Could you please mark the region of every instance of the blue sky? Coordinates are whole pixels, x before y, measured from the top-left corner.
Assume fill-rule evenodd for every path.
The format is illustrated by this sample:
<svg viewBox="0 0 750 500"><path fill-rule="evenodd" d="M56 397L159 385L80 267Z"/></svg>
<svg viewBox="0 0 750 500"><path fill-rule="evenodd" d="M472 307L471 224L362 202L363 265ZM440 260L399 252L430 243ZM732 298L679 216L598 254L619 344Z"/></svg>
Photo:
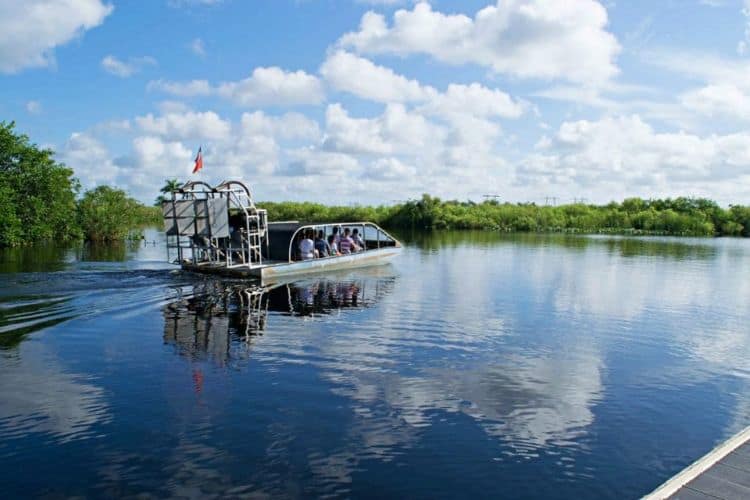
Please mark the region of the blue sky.
<svg viewBox="0 0 750 500"><path fill-rule="evenodd" d="M87 188L100 184L116 184L145 202L153 199L166 177L197 178L211 182L237 177L251 183L259 200L311 200L332 203L388 203L429 193L446 198L482 200L482 194L497 193L507 200L544 202L546 197L604 202L629 196L708 196L721 202L750 204L750 0L614 1L499 0L469 1L328 0L252 1L228 0L30 0L26 2L0 0L0 115L39 143L53 148ZM191 177L192 160L199 145L203 145L205 170Z"/></svg>

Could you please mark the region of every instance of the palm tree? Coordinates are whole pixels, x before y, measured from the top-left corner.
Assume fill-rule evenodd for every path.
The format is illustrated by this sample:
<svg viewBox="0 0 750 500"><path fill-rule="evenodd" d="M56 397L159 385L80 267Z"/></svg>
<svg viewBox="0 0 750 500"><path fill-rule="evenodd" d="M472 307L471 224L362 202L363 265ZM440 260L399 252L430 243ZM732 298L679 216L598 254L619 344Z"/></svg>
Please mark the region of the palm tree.
<svg viewBox="0 0 750 500"><path fill-rule="evenodd" d="M160 193L164 193L158 196L155 201L155 206L159 206L168 199L165 195L170 194L175 191L179 190L182 185L182 183L176 179L166 179L164 186L160 189Z"/></svg>
<svg viewBox="0 0 750 500"><path fill-rule="evenodd" d="M160 190L161 193L170 193L179 190L182 184L181 182L174 178L165 180L165 184Z"/></svg>

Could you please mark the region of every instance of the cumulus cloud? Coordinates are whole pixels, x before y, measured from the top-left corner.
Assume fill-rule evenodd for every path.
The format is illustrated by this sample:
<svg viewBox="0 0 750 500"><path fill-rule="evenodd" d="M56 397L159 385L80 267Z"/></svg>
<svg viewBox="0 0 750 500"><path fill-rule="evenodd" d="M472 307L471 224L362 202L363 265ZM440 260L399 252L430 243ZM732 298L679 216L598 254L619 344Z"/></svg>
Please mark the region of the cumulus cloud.
<svg viewBox="0 0 750 500"><path fill-rule="evenodd" d="M243 113L240 121L241 137L247 137L261 135L278 137L291 140L298 139L312 141L317 141L320 137L321 133L317 122L309 118L302 114L293 112L284 114L280 116L270 116L260 111L256 111L251 113Z"/></svg>
<svg viewBox="0 0 750 500"><path fill-rule="evenodd" d="M327 82L337 90L347 92L364 99L385 103L417 101L427 99L435 91L430 88L425 88L416 80L410 80L386 67L377 65L368 60L345 51L337 51L329 56L321 67L320 72Z"/></svg>
<svg viewBox="0 0 750 500"><path fill-rule="evenodd" d="M74 169L76 176L81 180L83 187L87 189L116 180L120 173L119 167L115 164L107 147L92 135L87 133L74 132L67 141L61 153L61 160L69 167Z"/></svg>
<svg viewBox="0 0 750 500"><path fill-rule="evenodd" d="M413 178L416 173L415 167L406 164L400 159L393 157L383 157L375 160L363 175L377 180L392 181L399 181L405 179Z"/></svg>
<svg viewBox="0 0 750 500"><path fill-rule="evenodd" d="M179 141L165 141L158 137L154 136L138 136L133 141L133 151L140 165L147 165L153 168L157 168L162 172L164 167L168 170L181 162L184 163L192 157L192 152Z"/></svg>
<svg viewBox="0 0 750 500"><path fill-rule="evenodd" d="M524 111L526 105L498 89L490 89L476 82L468 85L458 84L449 84L446 92L442 93L430 86L421 85L419 81L407 78L386 67L378 65L367 59L344 51L337 51L328 57L321 67L321 73L327 82L337 90L347 92L367 100L385 103L421 103L420 112L450 118L458 114L469 114L480 117L518 118Z"/></svg>
<svg viewBox="0 0 750 500"><path fill-rule="evenodd" d="M324 94L322 86L318 78L303 71L290 72L277 67L260 67L255 69L250 77L237 82L226 82L218 86L217 91L218 95L230 99L241 106L284 105L288 106L310 104L320 104L324 99Z"/></svg>
<svg viewBox="0 0 750 500"><path fill-rule="evenodd" d="M680 97L680 101L685 108L710 117L730 116L745 121L750 120L750 88L742 88L730 83L721 83L719 84L711 84L683 93Z"/></svg>
<svg viewBox="0 0 750 500"><path fill-rule="evenodd" d="M494 72L523 78L562 79L589 85L601 84L618 73L615 59L621 48L615 37L605 29L608 21L606 9L595 0L579 0L571 2L561 2L553 0L505 0L483 8L472 18L462 14L445 14L434 10L427 2L419 2L412 10L400 9L393 16L393 22L389 25L384 16L371 11L362 16L359 31L344 34L338 42L339 46L351 48L360 53L401 55L426 54L440 61L452 64L476 64L490 68Z"/></svg>
<svg viewBox="0 0 750 500"><path fill-rule="evenodd" d="M473 83L469 85L457 84L450 84L445 93L435 95L425 109L432 112L446 116L451 116L459 114L466 114L478 117L489 117L518 118L524 113L525 104L512 98L508 94L497 89L490 89L478 83Z"/></svg>
<svg viewBox="0 0 750 500"><path fill-rule="evenodd" d="M361 166L357 158L351 155L345 153L330 151L324 151L311 147L289 151L290 160L286 167L280 171L280 175L295 176L340 176L346 179L350 179L356 176L360 172Z"/></svg>
<svg viewBox="0 0 750 500"><path fill-rule="evenodd" d="M231 124L212 111L200 112L187 111L182 113L176 112L167 113L157 117L150 113L135 119L136 124L145 132L162 136L181 140L192 139L199 142L204 139L213 140L222 139L228 136L231 130Z"/></svg>
<svg viewBox="0 0 750 500"><path fill-rule="evenodd" d="M102 68L107 72L113 75L123 78L129 77L136 73L140 72L144 68L148 66L155 66L157 63L153 57L147 56L129 58L127 61L123 61L111 55L107 55L102 59L101 64Z"/></svg>
<svg viewBox="0 0 750 500"><path fill-rule="evenodd" d="M275 185L284 153L318 144L321 138L321 132L316 122L299 113L292 112L279 115L269 115L261 111L243 113L238 121L234 123L212 111L195 111L179 103L168 102L160 104L161 112L156 114L151 113L120 123L103 123L86 132L75 132L61 149L60 158L72 167L86 188L106 183L123 187L143 201L151 201L165 177L187 178L191 174L192 160L198 145L203 145L205 171L201 173L210 183L229 178L241 178L256 183L266 181L270 186L269 191L281 188ZM130 135L130 147L119 156L113 154L98 136L120 134L121 139ZM326 155L315 160L319 166Z"/></svg>
<svg viewBox="0 0 750 500"><path fill-rule="evenodd" d="M374 154L413 153L424 150L430 144L435 145L440 143L440 137L445 135L442 129L419 114L409 113L403 105L395 103L387 105L382 115L374 118L352 118L340 104L329 105L326 112L326 137L323 145L326 149L355 154Z"/></svg>
<svg viewBox="0 0 750 500"><path fill-rule="evenodd" d="M683 132L658 132L636 115L628 116L608 117L595 121L582 120L563 123L555 135L540 142L538 153L528 155L520 165L517 174L518 182L538 185L577 186L601 197L603 192L610 197L620 198L623 194L678 195L692 194L723 197L748 195L750 191L737 183L750 177L750 136L747 132L703 137Z"/></svg>
<svg viewBox="0 0 750 500"><path fill-rule="evenodd" d="M254 69L251 76L243 80L226 82L213 86L206 80L195 80L184 82L179 82L163 80L156 80L149 82L147 89L153 91L158 91L181 97L187 97L216 95L228 99L241 106L289 106L313 104L319 104L324 100L325 96L322 84L318 78L303 71L287 71L277 67L259 67Z"/></svg>
<svg viewBox="0 0 750 500"><path fill-rule="evenodd" d="M100 25L112 11L113 7L98 0L27 0L23 2L1 2L0 7L0 73L15 73L26 68L50 66L54 61L54 49L58 46L66 44L86 31Z"/></svg>
<svg viewBox="0 0 750 500"><path fill-rule="evenodd" d="M678 103L684 111L701 117L724 118L743 121L750 120L750 64L743 58L727 58L707 53L673 50L659 50L647 55L645 62L684 76L691 80L697 80L700 85L678 94Z"/></svg>

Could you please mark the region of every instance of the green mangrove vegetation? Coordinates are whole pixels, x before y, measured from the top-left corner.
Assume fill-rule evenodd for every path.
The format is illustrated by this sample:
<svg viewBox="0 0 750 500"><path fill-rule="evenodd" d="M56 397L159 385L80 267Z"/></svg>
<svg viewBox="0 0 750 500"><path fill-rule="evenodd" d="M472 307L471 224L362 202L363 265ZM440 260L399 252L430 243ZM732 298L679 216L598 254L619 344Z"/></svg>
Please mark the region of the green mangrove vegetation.
<svg viewBox="0 0 750 500"><path fill-rule="evenodd" d="M122 190L106 186L100 186L86 192L78 202L78 218L79 224L87 240L96 241L122 240L134 237L133 229L148 225L161 224L162 218L161 210L155 207L147 207L129 196Z"/></svg>
<svg viewBox="0 0 750 500"><path fill-rule="evenodd" d="M478 229L514 232L566 232L698 236L750 236L750 207L737 205L722 209L715 201L698 198L685 198L644 200L639 198L629 198L620 203L616 202L600 205L578 203L556 206L542 206L531 203L499 203L493 200L477 203L470 201L446 201L426 194L420 199L390 206L329 206L313 203L284 202L280 203L268 202L259 204L268 210L270 220L295 220L329 222L348 220L369 220L388 228L447 229Z"/></svg>
<svg viewBox="0 0 750 500"><path fill-rule="evenodd" d="M72 169L56 161L52 150L42 148L31 142L27 136L16 132L14 123L0 122L0 247L15 246L44 241L67 242L83 239L92 240L115 240L139 236L137 229L144 225L160 221L160 210L144 206L119 189L101 186L81 194L81 188Z"/></svg>

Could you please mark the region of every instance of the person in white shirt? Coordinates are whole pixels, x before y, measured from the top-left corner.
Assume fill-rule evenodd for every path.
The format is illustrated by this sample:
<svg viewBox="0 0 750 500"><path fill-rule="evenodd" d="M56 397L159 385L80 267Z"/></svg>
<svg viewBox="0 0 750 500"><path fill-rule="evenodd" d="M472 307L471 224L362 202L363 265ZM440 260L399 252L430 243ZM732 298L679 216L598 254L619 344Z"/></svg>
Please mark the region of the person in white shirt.
<svg viewBox="0 0 750 500"><path fill-rule="evenodd" d="M366 249L365 244L363 240L359 234L358 228L354 228L351 237L358 249L357 251L362 251Z"/></svg>
<svg viewBox="0 0 750 500"><path fill-rule="evenodd" d="M307 260L312 259L316 257L317 252L314 247L313 234L312 230L307 230L305 231L303 239L299 243L300 258L303 260Z"/></svg>

